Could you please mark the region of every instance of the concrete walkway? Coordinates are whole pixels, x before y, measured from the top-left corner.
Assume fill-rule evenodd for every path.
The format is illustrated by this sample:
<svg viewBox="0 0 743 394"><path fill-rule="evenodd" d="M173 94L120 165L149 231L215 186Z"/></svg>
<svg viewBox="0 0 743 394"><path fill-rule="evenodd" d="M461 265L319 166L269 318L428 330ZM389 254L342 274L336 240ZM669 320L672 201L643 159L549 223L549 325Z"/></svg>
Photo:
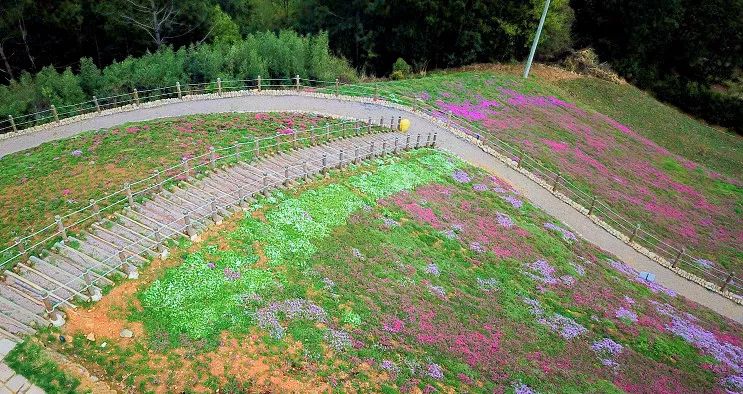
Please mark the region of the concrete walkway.
<svg viewBox="0 0 743 394"><path fill-rule="evenodd" d="M743 324L743 307L716 293L707 290L662 267L614 236L524 175L509 167L495 157L485 152L477 146L461 139L429 119L409 112L379 104L294 94L276 96L260 94L231 97L173 102L154 107L105 115L47 129L30 134L13 137L0 142L0 156L30 148L45 142L70 137L83 131L112 127L128 122L186 115L226 112L274 112L299 111L363 119L396 118L400 116L412 119L411 133L438 131L438 146L457 155L468 162L486 169L496 175L509 181L535 205L568 225L590 242L615 255L639 271L648 271L656 274L656 281L680 294L738 322Z"/></svg>
<svg viewBox="0 0 743 394"><path fill-rule="evenodd" d="M16 343L7 339L0 339L0 394L11 393L36 394L44 394L45 391L33 384L24 377L13 370L3 361L5 357L16 345Z"/></svg>

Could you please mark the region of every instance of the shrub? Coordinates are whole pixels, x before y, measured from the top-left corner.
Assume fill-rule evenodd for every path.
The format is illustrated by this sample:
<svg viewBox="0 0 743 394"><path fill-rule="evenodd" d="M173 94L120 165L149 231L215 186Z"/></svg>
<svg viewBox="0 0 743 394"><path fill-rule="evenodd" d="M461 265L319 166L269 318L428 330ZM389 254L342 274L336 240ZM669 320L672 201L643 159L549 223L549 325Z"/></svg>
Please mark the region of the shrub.
<svg viewBox="0 0 743 394"><path fill-rule="evenodd" d="M393 65L392 70L391 78L395 80L403 79L407 77L411 73L412 69L410 65L402 58L398 58Z"/></svg>

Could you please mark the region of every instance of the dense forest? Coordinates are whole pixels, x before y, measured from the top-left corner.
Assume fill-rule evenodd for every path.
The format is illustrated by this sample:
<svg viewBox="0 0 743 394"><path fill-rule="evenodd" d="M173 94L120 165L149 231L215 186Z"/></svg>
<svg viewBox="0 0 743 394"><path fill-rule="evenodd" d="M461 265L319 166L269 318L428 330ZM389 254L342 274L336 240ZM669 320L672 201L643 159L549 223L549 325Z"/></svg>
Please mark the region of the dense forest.
<svg viewBox="0 0 743 394"><path fill-rule="evenodd" d="M179 53L185 63L179 77L188 77L204 60L186 53L199 53L199 46L226 48L266 32L326 37L331 51L365 75L388 76L396 59L402 57L417 71L476 63L522 61L527 54L543 5L543 0L191 0L6 0L0 7L0 81L18 85L38 83L33 76L40 73L42 81L77 73L156 53ZM743 65L743 0L710 0L702 3L692 0L552 0L537 59L556 62L576 48L591 47L623 77L686 110L719 124L740 127L743 122L742 73ZM93 87L81 88L84 94L94 91ZM151 61L147 67L161 67ZM247 72L262 68L258 64ZM258 54L269 59L271 54Z"/></svg>

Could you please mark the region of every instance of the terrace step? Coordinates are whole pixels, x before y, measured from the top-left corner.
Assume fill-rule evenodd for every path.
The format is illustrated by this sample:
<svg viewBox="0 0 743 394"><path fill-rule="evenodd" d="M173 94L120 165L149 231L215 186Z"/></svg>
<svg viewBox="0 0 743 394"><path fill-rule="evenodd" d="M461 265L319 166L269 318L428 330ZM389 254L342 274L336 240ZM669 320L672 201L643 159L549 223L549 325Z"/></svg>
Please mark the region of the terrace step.
<svg viewBox="0 0 743 394"><path fill-rule="evenodd" d="M98 288L115 284L108 276L126 274L122 259L138 266L148 261L146 257L159 255L154 231L159 231L162 240L186 235L187 229L184 213L188 213L191 228L200 233L211 223L213 201L219 216L225 217L235 211L241 197L247 199L261 192L267 180L269 188L278 187L287 180L287 167L289 181L317 174L323 169L321 158L325 157L328 169L337 167L341 148L343 152L343 164L350 163L355 157L357 147L360 158L367 158L372 142L378 154L386 140L386 153L392 153L395 137L401 149L405 139L400 133L388 132L353 136L349 131L348 138L334 139L323 144L282 151L262 148L262 152L276 152L268 156L260 156L251 163L242 162L208 171L157 192L90 226L77 237L69 236L67 241L57 243L53 248L16 265L15 271L5 270L5 282L0 283L0 337L18 341L22 336L35 333L37 327L50 325L45 302L74 309L73 299L90 300L87 278ZM282 147L290 147L293 143L284 141Z"/></svg>

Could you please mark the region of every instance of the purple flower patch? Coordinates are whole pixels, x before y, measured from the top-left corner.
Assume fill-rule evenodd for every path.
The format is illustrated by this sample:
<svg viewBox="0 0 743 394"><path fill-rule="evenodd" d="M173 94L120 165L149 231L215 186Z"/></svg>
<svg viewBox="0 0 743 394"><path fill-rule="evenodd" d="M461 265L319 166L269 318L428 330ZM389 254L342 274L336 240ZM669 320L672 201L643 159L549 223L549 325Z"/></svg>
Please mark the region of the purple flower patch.
<svg viewBox="0 0 743 394"><path fill-rule="evenodd" d="M515 197L509 195L502 198L509 203L515 208L520 209L523 205L523 201L520 200Z"/></svg>
<svg viewBox="0 0 743 394"><path fill-rule="evenodd" d="M71 155L75 157L79 157L83 154L82 150L78 149L71 151Z"/></svg>
<svg viewBox="0 0 743 394"><path fill-rule="evenodd" d="M578 240L574 233L552 223L548 222L544 224L544 228L561 234L564 240L569 241L574 241Z"/></svg>
<svg viewBox="0 0 743 394"><path fill-rule="evenodd" d="M483 253L486 251L485 250L481 244L478 242L475 241L471 242L469 246L471 250L477 253Z"/></svg>
<svg viewBox="0 0 743 394"><path fill-rule="evenodd" d="M283 338L286 330L281 326L280 319L281 314L288 320L296 319L303 319L326 323L327 315L323 308L304 299L291 299L289 300L275 302L255 312L255 317L259 327L268 330L270 335L277 339Z"/></svg>
<svg viewBox="0 0 743 394"><path fill-rule="evenodd" d="M615 314L618 319L629 321L635 323L638 321L638 317L636 313L630 310L623 307L620 307L616 312Z"/></svg>
<svg viewBox="0 0 743 394"><path fill-rule="evenodd" d="M457 170L453 173L452 177L453 175L454 180L460 183L467 183L471 181L470 177L465 171L461 170Z"/></svg>
<svg viewBox="0 0 743 394"><path fill-rule="evenodd" d="M480 183L478 183L473 185L473 190L480 192L488 191L489 189L487 185Z"/></svg>
<svg viewBox="0 0 743 394"><path fill-rule="evenodd" d="M499 224L503 227L508 228L512 227L514 223L513 222L511 218L507 215L503 213L498 212L497 214L496 212L496 218Z"/></svg>
<svg viewBox="0 0 743 394"><path fill-rule="evenodd" d="M440 271L437 265L433 263L431 263L426 266L425 271L427 273L435 276L439 276L440 275Z"/></svg>
<svg viewBox="0 0 743 394"><path fill-rule="evenodd" d="M446 293L445 289L441 286L428 285L431 292L441 298L445 297Z"/></svg>
<svg viewBox="0 0 743 394"><path fill-rule="evenodd" d="M554 276L555 272L555 268L550 265L547 261L543 260L537 260L536 262L530 263L526 265L529 271L525 272L526 275L533 279L543 283L553 285L558 283L558 279Z"/></svg>
<svg viewBox="0 0 743 394"><path fill-rule="evenodd" d="M437 364L433 363L432 363L428 365L427 370L427 374L432 378L438 380L442 379L444 376L442 368Z"/></svg>
<svg viewBox="0 0 743 394"><path fill-rule="evenodd" d="M538 394L537 392L532 389L528 386L520 382L516 382L512 385L515 394Z"/></svg>

